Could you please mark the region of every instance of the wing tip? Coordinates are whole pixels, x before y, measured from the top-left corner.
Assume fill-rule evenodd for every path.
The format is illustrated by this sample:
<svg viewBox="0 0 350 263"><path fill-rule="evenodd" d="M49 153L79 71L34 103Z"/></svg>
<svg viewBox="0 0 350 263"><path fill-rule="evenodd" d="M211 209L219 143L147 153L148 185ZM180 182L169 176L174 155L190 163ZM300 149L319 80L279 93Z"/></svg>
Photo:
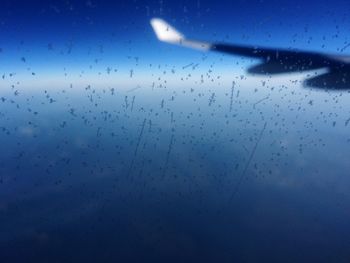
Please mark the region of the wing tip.
<svg viewBox="0 0 350 263"><path fill-rule="evenodd" d="M160 18L153 18L149 21L158 39L161 41L172 43L179 43L184 39L184 35L178 31L164 20Z"/></svg>

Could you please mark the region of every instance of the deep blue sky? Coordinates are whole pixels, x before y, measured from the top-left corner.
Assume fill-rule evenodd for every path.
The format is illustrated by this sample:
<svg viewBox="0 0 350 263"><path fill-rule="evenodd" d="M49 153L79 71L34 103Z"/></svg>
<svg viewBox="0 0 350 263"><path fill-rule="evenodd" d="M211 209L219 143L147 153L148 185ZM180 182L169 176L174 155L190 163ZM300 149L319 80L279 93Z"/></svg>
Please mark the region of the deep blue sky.
<svg viewBox="0 0 350 263"><path fill-rule="evenodd" d="M186 34L195 38L258 45L288 47L336 53L349 51L348 45L350 33L350 5L348 1L262 1L205 1L201 0L195 1L100 1L89 0L85 1L2 1L0 12L0 27L1 37L0 70L18 70L32 66L38 71L49 68L53 71L66 67L70 69L83 70L96 60L103 61L105 67L109 65L122 67L128 64L126 57L144 61L144 65L155 63L183 64L199 55L192 51L164 45L156 40L149 25L149 19L153 17L161 17L173 24ZM23 68L22 57L26 57L27 63Z"/></svg>

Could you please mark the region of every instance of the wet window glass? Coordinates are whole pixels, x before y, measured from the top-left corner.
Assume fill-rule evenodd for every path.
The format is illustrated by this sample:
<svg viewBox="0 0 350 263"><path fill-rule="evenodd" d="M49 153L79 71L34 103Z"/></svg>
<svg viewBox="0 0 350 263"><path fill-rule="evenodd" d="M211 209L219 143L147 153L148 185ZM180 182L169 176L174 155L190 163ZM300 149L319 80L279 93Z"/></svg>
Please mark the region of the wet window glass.
<svg viewBox="0 0 350 263"><path fill-rule="evenodd" d="M11 1L3 0L0 11L0 262L292 262L350 262L350 256L350 62L350 4L347 0L323 1L288 1L266 0L209 1L205 0L183 1L96 1Z"/></svg>

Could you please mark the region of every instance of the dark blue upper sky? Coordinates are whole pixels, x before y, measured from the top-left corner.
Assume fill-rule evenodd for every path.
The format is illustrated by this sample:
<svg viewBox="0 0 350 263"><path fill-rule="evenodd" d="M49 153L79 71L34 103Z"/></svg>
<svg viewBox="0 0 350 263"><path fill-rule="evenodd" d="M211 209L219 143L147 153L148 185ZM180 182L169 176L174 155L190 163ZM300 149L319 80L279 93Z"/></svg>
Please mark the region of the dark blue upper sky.
<svg viewBox="0 0 350 263"><path fill-rule="evenodd" d="M103 1L87 0L85 1L2 1L0 12L0 24L2 57L1 63L16 65L23 55L31 58L32 63L41 60L40 68L45 65L40 57L51 51L51 53L68 55L72 62L53 57L46 62L50 64L73 64L81 66L87 64L86 54L97 54L107 62L116 60L118 56L129 56L142 58L151 63L160 62L165 58L174 63L186 54L192 54L192 51L180 49L175 47L171 53L165 53L161 59L157 50L165 47L156 40L149 25L149 19L153 17L162 17L180 29L186 34L201 39L259 45L285 47L293 47L303 49L337 53L350 51L347 47L350 34L350 4L347 0L327 1L281 1L273 0L245 1L241 0L233 1L206 1L202 0L190 1ZM2 70L5 65L0 65Z"/></svg>

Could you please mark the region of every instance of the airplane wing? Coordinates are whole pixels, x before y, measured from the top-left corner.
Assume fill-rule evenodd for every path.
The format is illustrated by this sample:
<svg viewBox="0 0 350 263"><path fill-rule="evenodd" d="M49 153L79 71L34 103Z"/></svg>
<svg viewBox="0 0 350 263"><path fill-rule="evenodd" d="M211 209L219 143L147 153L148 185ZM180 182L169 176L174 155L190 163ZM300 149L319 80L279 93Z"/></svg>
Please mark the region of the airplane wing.
<svg viewBox="0 0 350 263"><path fill-rule="evenodd" d="M231 44L219 43L213 43L188 39L181 33L162 19L156 18L152 18L151 23L156 35L159 40L168 43L191 48L203 51L215 51L235 55L258 59L260 63L249 68L247 73L262 74L266 74L270 75L275 74L295 72L299 72L324 68L328 69L328 72L316 76L305 80L305 85L311 87L330 89L350 89L350 56L339 56L331 55L315 52L302 51L290 49L269 48Z"/></svg>

